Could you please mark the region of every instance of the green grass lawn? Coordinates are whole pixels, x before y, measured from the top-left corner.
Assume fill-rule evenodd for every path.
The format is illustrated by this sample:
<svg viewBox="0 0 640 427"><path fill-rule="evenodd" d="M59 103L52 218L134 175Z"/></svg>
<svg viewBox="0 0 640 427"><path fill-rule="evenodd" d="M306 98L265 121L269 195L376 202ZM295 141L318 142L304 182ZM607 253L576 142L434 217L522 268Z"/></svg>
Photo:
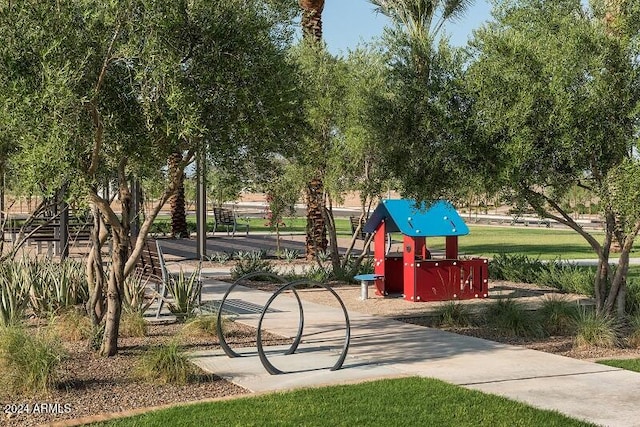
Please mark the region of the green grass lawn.
<svg viewBox="0 0 640 427"><path fill-rule="evenodd" d="M402 378L358 384L299 390L291 392L270 394L211 403L182 406L129 418L96 424L100 426L204 426L209 425L234 426L428 426L590 426L591 424L566 417L555 412L538 409L500 397L465 389L436 380L420 378Z"/></svg>
<svg viewBox="0 0 640 427"><path fill-rule="evenodd" d="M459 238L459 249L461 253L468 255L477 255L491 257L498 253L523 254L533 258L550 259L595 259L596 255L584 239L574 231L564 229L550 228L470 225L470 234ZM306 223L306 218L287 218L281 232L285 233L294 232L305 233ZM259 218L249 218L250 232L274 232L273 228L266 225L266 220ZM352 235L348 218L336 218L336 225L339 236L345 237ZM433 249L444 249L444 238L428 238L427 245ZM640 256L640 244L637 243L631 256ZM604 236L600 231L592 232L598 240L602 240ZM161 217L155 221L168 223L168 217ZM191 217L188 220L195 229L195 217ZM401 241L401 235L393 235L394 241ZM617 257L614 253L612 258Z"/></svg>
<svg viewBox="0 0 640 427"><path fill-rule="evenodd" d="M610 360L602 360L597 362L597 363L609 366L616 367L636 372L640 372L640 359L612 359Z"/></svg>

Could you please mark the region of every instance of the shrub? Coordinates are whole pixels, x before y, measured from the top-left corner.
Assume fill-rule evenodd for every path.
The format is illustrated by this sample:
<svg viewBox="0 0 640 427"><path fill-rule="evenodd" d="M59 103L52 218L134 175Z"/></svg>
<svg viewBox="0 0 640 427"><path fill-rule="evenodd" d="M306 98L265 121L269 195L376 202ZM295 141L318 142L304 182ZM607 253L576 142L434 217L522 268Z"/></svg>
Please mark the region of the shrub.
<svg viewBox="0 0 640 427"><path fill-rule="evenodd" d="M172 297L168 302L168 307L171 312L179 317L189 318L193 316L198 305L202 287L202 282L199 280L200 274L199 268L187 276L181 269L178 275L174 275L170 276L167 285L168 290Z"/></svg>
<svg viewBox="0 0 640 427"><path fill-rule="evenodd" d="M19 325L23 320L25 315L25 311L29 303L29 288L27 283L21 277L22 272L17 267L17 263L7 263L0 266L0 327L4 326Z"/></svg>
<svg viewBox="0 0 640 427"><path fill-rule="evenodd" d="M57 335L66 341L79 341L89 339L92 335L92 326L90 318L74 308L72 309L68 309L57 315L53 316L49 324L49 328Z"/></svg>
<svg viewBox="0 0 640 427"><path fill-rule="evenodd" d="M137 365L136 372L139 377L145 380L164 384L171 383L185 384L195 372L193 365L189 362L188 358L180 349L177 343L173 342L147 351L140 359Z"/></svg>
<svg viewBox="0 0 640 427"><path fill-rule="evenodd" d="M293 249L284 248L279 255L280 257L288 262L292 262L298 259L300 255L300 251Z"/></svg>
<svg viewBox="0 0 640 427"><path fill-rule="evenodd" d="M58 313L59 311L76 305L85 303L88 299L88 287L84 273L84 266L80 262L68 259L63 262L57 263L50 261L33 261L21 262L26 270L24 278L29 282L31 306L37 316L42 317Z"/></svg>
<svg viewBox="0 0 640 427"><path fill-rule="evenodd" d="M489 264L489 278L497 280L507 280L528 283L535 283L539 272L544 268L544 264L538 259L532 259L525 255L517 254L512 255L504 254L497 254Z"/></svg>
<svg viewBox="0 0 640 427"><path fill-rule="evenodd" d="M124 292L122 301L124 313L138 313L141 315L149 308L153 301L152 299L146 297L146 292L149 279L143 277L142 271L138 271L126 277L124 284Z"/></svg>
<svg viewBox="0 0 640 427"><path fill-rule="evenodd" d="M640 278L636 277L627 277L627 288L626 303L625 312L632 314L640 313Z"/></svg>
<svg viewBox="0 0 640 427"><path fill-rule="evenodd" d="M546 263L542 269L537 274L536 283L553 287L566 292L592 296L594 291L593 285L596 271L595 267L584 266L558 261Z"/></svg>
<svg viewBox="0 0 640 427"><path fill-rule="evenodd" d="M58 366L65 355L59 341L53 337L40 333L33 335L19 327L0 328L0 372L0 385L2 392L12 396L19 394L31 395L41 393L46 393L54 384L57 377L56 372Z"/></svg>
<svg viewBox="0 0 640 427"><path fill-rule="evenodd" d="M143 337L147 335L147 323L144 318L142 312L128 312L126 311L122 313L119 328L119 337Z"/></svg>
<svg viewBox="0 0 640 427"><path fill-rule="evenodd" d="M576 335L574 341L575 347L594 347L611 348L616 347L619 343L618 334L619 330L619 326L616 320L612 317L596 313L595 311L583 309L579 311L575 321L575 325Z"/></svg>
<svg viewBox="0 0 640 427"><path fill-rule="evenodd" d="M189 320L182 328L181 333L188 336L202 336L213 337L217 336L217 316L213 315L205 315L203 316L197 316ZM229 321L223 317L222 320L223 326Z"/></svg>
<svg viewBox="0 0 640 427"><path fill-rule="evenodd" d="M232 257L230 253L224 252L214 252L209 258L210 262L224 263L228 262Z"/></svg>
<svg viewBox="0 0 640 427"><path fill-rule="evenodd" d="M493 327L500 333L506 336L533 337L544 336L544 331L540 323L534 313L527 310L522 304L510 299L498 299L493 303L488 305L485 312L485 320L489 326Z"/></svg>
<svg viewBox="0 0 640 427"><path fill-rule="evenodd" d="M466 306L458 302L450 301L438 307L435 312L438 324L447 327L465 327L471 325L471 316Z"/></svg>
<svg viewBox="0 0 640 427"><path fill-rule="evenodd" d="M636 348L640 348L640 313L636 313L630 317L629 322L629 333L627 341L630 346Z"/></svg>
<svg viewBox="0 0 640 427"><path fill-rule="evenodd" d="M575 319L578 313L578 308L577 304L568 301L566 297L562 296L551 296L544 299L541 307L538 312L542 326L548 335L569 335L573 333L575 324Z"/></svg>
<svg viewBox="0 0 640 427"><path fill-rule="evenodd" d="M271 274L275 274L277 273L271 262L269 260L259 259L245 259L241 260L238 260L235 265L231 270L231 275L234 280L238 279L246 275L257 272L261 272ZM261 279L269 280L273 279L257 276L252 279L260 281Z"/></svg>

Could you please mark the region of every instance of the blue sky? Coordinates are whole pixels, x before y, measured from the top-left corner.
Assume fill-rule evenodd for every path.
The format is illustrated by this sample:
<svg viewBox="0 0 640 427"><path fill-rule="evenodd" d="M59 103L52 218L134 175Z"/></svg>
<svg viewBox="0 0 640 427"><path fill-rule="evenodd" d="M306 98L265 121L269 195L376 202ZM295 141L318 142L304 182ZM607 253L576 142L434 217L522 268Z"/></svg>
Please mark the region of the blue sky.
<svg viewBox="0 0 640 427"><path fill-rule="evenodd" d="M367 0L326 0L323 15L323 28L324 38L330 51L335 54L346 53L349 48L355 48L362 41L368 41L381 35L384 27L390 22L386 17L374 11L374 6ZM449 36L452 44L458 46L465 45L472 31L490 18L490 6L487 0L475 0L474 4L469 8L465 16L458 20L449 24L445 29Z"/></svg>

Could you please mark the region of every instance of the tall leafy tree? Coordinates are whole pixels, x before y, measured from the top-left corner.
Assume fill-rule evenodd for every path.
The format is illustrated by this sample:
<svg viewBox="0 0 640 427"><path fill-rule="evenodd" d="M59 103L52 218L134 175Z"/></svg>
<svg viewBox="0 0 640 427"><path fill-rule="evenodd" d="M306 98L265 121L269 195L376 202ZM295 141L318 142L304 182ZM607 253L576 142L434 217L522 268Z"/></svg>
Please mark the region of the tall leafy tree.
<svg viewBox="0 0 640 427"><path fill-rule="evenodd" d="M384 13L391 17L396 26L386 30L384 41L387 51L387 64L388 70L386 87L381 96L374 97L371 102L373 119L371 123L380 142L379 149L383 153L382 164L391 176L397 178L400 192L404 195L420 199L455 198L464 192L462 187L469 178L466 167L469 160L465 149L470 131L468 121L469 102L463 91L464 66L465 58L462 52L449 46L446 37L441 37L442 23L457 19L471 2L464 1L408 0L370 0Z"/></svg>
<svg viewBox="0 0 640 427"><path fill-rule="evenodd" d="M486 173L486 179L501 186L519 206L531 206L543 217L551 218L571 228L584 237L598 256L599 264L593 287L599 312L624 314L629 254L640 229L640 164L637 154L637 141L640 86L638 63L638 22L640 9L636 2L594 0L589 10L578 0L515 0L501 2L494 13L495 22L478 31L473 42L475 60L470 69L468 84L474 99L473 110L481 148L478 157ZM561 202L571 188L576 186L586 190L592 200L598 200L605 226L605 236L602 241L581 227ZM608 264L613 242L621 247L620 258L614 272Z"/></svg>
<svg viewBox="0 0 640 427"><path fill-rule="evenodd" d="M94 322L105 325L101 354L116 355L124 280L133 270L152 221L179 184L178 172L162 173L162 166L171 153L182 153L180 173L205 141L211 155L241 163L244 158L261 158L279 141L288 141L293 128L282 124L297 116L286 56L289 35L281 20L283 10L277 2L234 0L221 1L165 2L138 0L105 3L93 0L61 0L54 3L22 0L0 5L0 72L7 89L1 98L2 122L10 125L10 133L19 136L20 157L13 157L25 185L47 194L67 184L71 195L88 199L95 213L95 246L88 262ZM142 225L131 250L129 232L132 218L130 180L132 175L166 180L161 195ZM100 183L115 176L118 210L97 191ZM99 246L108 238L113 246L106 283L103 283L103 263Z"/></svg>

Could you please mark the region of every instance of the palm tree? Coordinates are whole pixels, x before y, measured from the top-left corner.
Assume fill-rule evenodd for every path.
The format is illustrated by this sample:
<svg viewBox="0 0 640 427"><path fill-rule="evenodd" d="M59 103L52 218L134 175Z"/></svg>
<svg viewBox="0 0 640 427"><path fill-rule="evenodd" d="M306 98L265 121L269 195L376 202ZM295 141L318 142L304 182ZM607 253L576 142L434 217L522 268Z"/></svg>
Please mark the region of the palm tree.
<svg viewBox="0 0 640 427"><path fill-rule="evenodd" d="M174 238L180 238L189 237L186 218L185 194L184 185L184 171L180 169L183 159L181 152L173 152L168 160L168 168L171 176L178 176L178 183L176 191L169 199L171 219L171 236Z"/></svg>
<svg viewBox="0 0 640 427"><path fill-rule="evenodd" d="M306 189L307 215L307 226L305 251L307 259L315 259L317 251L326 251L328 243L324 217L323 213L324 209L324 186L322 176L313 177L307 184ZM304 40L309 43L320 45L322 38L322 13L324 6L324 0L299 0L299 4L302 10L301 26L302 26Z"/></svg>
<svg viewBox="0 0 640 427"><path fill-rule="evenodd" d="M429 36L434 37L441 29L445 22L457 19L462 16L473 2L473 0L370 0L371 3L377 6L377 10L403 26L411 37L422 37Z"/></svg>
<svg viewBox="0 0 640 427"><path fill-rule="evenodd" d="M322 14L325 1L323 0L299 0L299 4L302 10L302 15L301 24L305 40L312 40L319 43L322 39Z"/></svg>

